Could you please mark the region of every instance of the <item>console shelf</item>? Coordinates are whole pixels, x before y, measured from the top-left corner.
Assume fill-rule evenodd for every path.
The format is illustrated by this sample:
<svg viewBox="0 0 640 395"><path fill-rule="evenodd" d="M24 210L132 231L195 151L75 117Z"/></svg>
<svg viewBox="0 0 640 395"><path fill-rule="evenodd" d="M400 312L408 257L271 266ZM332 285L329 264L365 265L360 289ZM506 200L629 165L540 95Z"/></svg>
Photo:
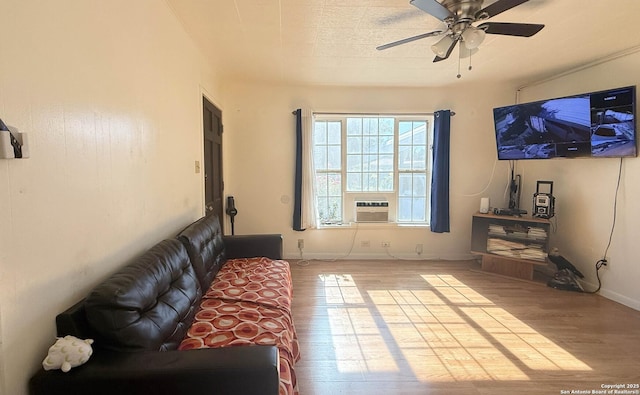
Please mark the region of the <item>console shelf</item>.
<svg viewBox="0 0 640 395"><path fill-rule="evenodd" d="M490 272L529 280L533 279L533 270L536 265L546 265L550 227L550 223L548 219L529 217L505 216L478 213L473 216L472 223L471 252L482 255L482 269Z"/></svg>

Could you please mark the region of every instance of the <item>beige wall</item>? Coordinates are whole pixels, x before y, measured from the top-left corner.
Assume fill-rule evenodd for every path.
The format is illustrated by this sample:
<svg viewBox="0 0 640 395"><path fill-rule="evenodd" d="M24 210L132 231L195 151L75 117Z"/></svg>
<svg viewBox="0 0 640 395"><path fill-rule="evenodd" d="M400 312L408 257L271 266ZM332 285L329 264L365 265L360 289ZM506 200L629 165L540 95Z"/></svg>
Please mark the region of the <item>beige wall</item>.
<svg viewBox="0 0 640 395"><path fill-rule="evenodd" d="M488 196L497 207L504 207L507 162L496 163L496 154L492 112L493 103L513 100L513 90L487 85L453 87L446 89L369 89L326 87L277 86L237 83L226 86L225 148L234 160L227 163L226 193L235 196L239 213L236 219L236 233L269 232L283 233L285 237L285 256L298 259L297 238L305 239L304 257L328 258L343 257L355 243L349 258L390 258L379 242L391 241L389 252L394 256L413 259L419 258L415 252L416 244L423 244L424 251L420 258L469 259L471 215L479 209L480 196ZM440 109L450 109L456 112L451 124L451 234L434 234L427 228L412 228L376 227L361 225L356 229L327 229L298 232L291 231L294 169L295 122L291 112L299 106L325 112L430 112ZM370 241L370 247L361 247L360 241ZM492 180L494 164L496 169Z"/></svg>
<svg viewBox="0 0 640 395"><path fill-rule="evenodd" d="M518 165L526 182L522 196L533 196L537 180L554 180L554 194L556 198L556 212L557 230L553 237L553 244L586 275L590 291L597 287L595 263L602 258L609 240L613 218L616 186L620 159L601 158L545 161L522 161ZM640 196L640 158L623 158L615 228L608 254L610 266L599 271L602 282L601 295L640 310L640 265L638 240L640 240L640 206L637 201ZM640 86L640 77L637 71L640 67L640 51L604 62L544 83L532 85L523 89L520 96L523 102L632 85Z"/></svg>
<svg viewBox="0 0 640 395"><path fill-rule="evenodd" d="M27 379L37 369L55 337L54 315L82 298L95 283L162 238L169 237L202 213L202 175L194 172L194 162L201 159L201 97L204 92L220 106L219 87L206 63L163 0L120 0L16 1L0 0L2 12L0 43L0 118L30 135L31 159L0 161L0 394L25 395Z"/></svg>

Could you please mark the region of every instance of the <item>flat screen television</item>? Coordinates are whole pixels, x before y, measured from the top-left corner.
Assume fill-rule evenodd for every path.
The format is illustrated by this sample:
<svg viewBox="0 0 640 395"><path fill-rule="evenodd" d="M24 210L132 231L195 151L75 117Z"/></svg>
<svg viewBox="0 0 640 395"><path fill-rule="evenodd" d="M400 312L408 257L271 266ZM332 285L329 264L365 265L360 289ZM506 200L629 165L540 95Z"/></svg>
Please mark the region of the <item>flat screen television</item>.
<svg viewBox="0 0 640 395"><path fill-rule="evenodd" d="M635 86L625 87L533 102L500 107L493 109L498 156L500 160L539 159L589 157L637 157L635 103Z"/></svg>

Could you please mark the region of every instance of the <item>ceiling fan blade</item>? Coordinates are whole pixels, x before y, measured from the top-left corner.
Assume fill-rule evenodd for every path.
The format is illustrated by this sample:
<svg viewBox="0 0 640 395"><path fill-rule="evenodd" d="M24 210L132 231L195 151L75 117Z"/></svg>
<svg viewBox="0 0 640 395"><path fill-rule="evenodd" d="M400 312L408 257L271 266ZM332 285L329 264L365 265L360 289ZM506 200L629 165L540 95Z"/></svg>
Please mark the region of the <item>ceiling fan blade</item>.
<svg viewBox="0 0 640 395"><path fill-rule="evenodd" d="M377 50L382 50L386 49L414 41L425 38L439 35L444 32L438 30L430 32L411 37L400 40L386 44L376 47Z"/></svg>
<svg viewBox="0 0 640 395"><path fill-rule="evenodd" d="M445 7L441 4L435 0L410 0L410 4L428 13L443 22L446 18L453 17L453 14Z"/></svg>
<svg viewBox="0 0 640 395"><path fill-rule="evenodd" d="M478 18L482 15L486 15L485 19L487 19L497 15L508 10L528 1L529 0L497 0L497 1L481 10L476 13L476 18Z"/></svg>
<svg viewBox="0 0 640 395"><path fill-rule="evenodd" d="M433 61L434 63L437 62L445 60L449 57L453 50L455 46L459 40L454 40L452 44L451 44L444 57L442 57L436 56Z"/></svg>
<svg viewBox="0 0 640 395"><path fill-rule="evenodd" d="M487 22L479 25L478 28L483 29L488 34L493 34L515 36L526 37L530 37L534 35L544 28L545 25L541 24L508 23Z"/></svg>
<svg viewBox="0 0 640 395"><path fill-rule="evenodd" d="M377 20L377 24L382 26L386 26L402 22L409 19L416 17L419 15L421 15L418 10L412 9L408 9L401 13L396 14L381 18Z"/></svg>

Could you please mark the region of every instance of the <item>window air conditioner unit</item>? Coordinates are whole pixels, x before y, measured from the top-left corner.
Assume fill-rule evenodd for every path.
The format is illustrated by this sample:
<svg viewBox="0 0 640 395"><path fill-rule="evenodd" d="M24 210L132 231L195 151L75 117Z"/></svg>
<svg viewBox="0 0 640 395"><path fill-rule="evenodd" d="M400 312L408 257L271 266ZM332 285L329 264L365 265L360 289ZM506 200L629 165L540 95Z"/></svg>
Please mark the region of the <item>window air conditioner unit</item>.
<svg viewBox="0 0 640 395"><path fill-rule="evenodd" d="M355 222L367 222L386 223L389 219L389 205L387 201L355 201Z"/></svg>

